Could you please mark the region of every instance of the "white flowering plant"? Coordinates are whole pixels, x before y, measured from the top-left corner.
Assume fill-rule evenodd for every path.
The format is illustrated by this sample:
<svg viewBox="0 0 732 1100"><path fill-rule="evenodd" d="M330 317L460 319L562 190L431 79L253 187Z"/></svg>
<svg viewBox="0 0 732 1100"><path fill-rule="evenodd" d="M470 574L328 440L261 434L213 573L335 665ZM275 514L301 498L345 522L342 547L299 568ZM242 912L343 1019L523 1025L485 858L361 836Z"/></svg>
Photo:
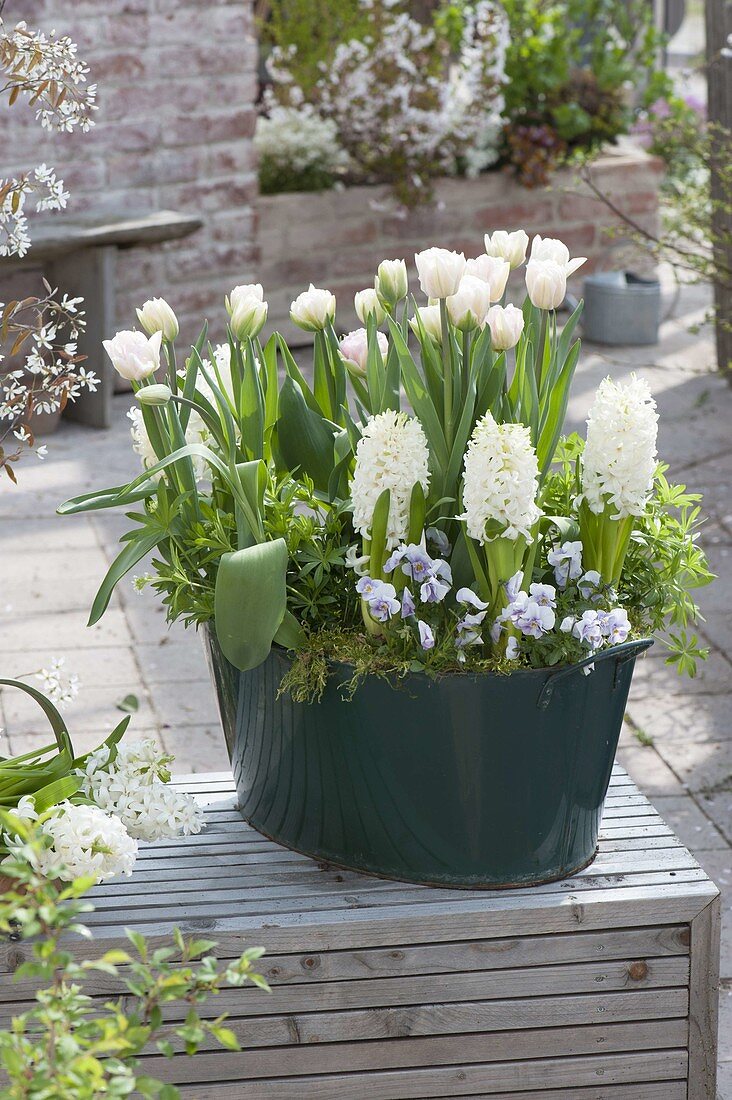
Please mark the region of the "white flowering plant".
<svg viewBox="0 0 732 1100"><path fill-rule="evenodd" d="M48 878L69 881L82 877L97 881L133 871L139 842L150 842L201 831L203 815L193 798L169 785L172 757L162 752L153 740L120 743L131 718L125 717L97 750L77 757L66 723L49 696L21 680L0 679L0 687L20 689L39 705L52 729L54 742L19 756L0 759L0 809L34 825L43 841L34 854L34 869ZM58 697L69 694L57 665L41 673ZM0 852L12 861L23 842L6 830L0 838ZM0 861L0 882L6 873Z"/></svg>
<svg viewBox="0 0 732 1100"><path fill-rule="evenodd" d="M586 441L562 436L570 388L581 349L575 333L582 305L560 326L557 311L582 257L572 258L563 242L516 231L485 234L483 254L470 257L440 248L426 248L413 259L423 299L409 298L409 272L404 258L386 259L354 303L363 328L339 335L334 294L312 285L292 302L291 320L313 336L312 373L302 370L280 333L261 339L268 309L261 284L235 287L227 299L228 322L221 345L210 344L207 325L180 367L170 307L142 308L146 332L120 334L106 346L116 368L131 379L137 402L132 436L145 468L129 484L87 493L60 506L63 514L124 506L133 525L92 606L91 623L102 615L115 585L153 550L153 572L134 583L152 585L164 598L170 619L209 625L229 662L243 671L264 662L274 644L295 657L286 685L303 698L322 685L329 659L350 662L360 675L382 671L475 672L580 663L591 666L594 653L670 624L681 628L666 641L681 669L692 672L702 647L687 629L698 613L691 592L711 579L697 536L700 519L695 498L668 484L656 456L657 413L645 381L602 382L589 417ZM508 275L523 266L527 295L521 308L506 303ZM168 369L165 383L153 381L162 356Z"/></svg>
<svg viewBox="0 0 732 1100"><path fill-rule="evenodd" d="M318 78L310 88L297 82L302 60L295 45L274 48L267 62L273 83L262 100L266 116L261 135L266 139L286 131L275 152L268 139L259 171L267 190L286 190L305 164L311 184L328 186L336 170L346 170L349 181L388 182L399 200L410 206L429 197L435 176L460 172L473 177L498 159L502 126L504 59L508 41L508 23L502 8L491 0L480 0L464 14L456 56L452 57L444 34L415 20L404 0L359 0L359 18L350 22L347 33L318 65ZM318 155L326 183L311 175L318 166ZM315 128L317 117L333 128L327 131ZM335 161L339 151L347 155L342 161ZM271 186L284 178L287 186ZM272 175L273 157L279 171ZM299 124L300 134L289 132ZM313 49L309 39L304 50Z"/></svg>

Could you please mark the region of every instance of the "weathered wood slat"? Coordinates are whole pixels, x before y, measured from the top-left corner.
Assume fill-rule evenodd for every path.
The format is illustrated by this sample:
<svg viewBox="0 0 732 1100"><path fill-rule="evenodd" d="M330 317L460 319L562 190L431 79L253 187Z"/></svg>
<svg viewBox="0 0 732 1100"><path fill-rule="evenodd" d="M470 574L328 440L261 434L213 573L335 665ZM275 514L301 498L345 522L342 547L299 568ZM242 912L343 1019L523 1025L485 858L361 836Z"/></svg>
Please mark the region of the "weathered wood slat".
<svg viewBox="0 0 732 1100"><path fill-rule="evenodd" d="M304 1077L293 1079L279 1078L247 1084L246 1100L301 1100L305 1097L317 1097L321 1100L421 1100L442 1095L461 1096L480 1090L488 1095L513 1090L564 1088L578 1089L584 1085L595 1085L600 1075L604 1084L684 1079L687 1071L687 1057L685 1049L637 1053L540 1060L528 1062L504 1062L491 1065L462 1064L456 1067L407 1070ZM221 1092L210 1090L199 1094L201 1100L222 1096Z"/></svg>
<svg viewBox="0 0 732 1100"><path fill-rule="evenodd" d="M291 1047L227 1054L225 1071L242 1081L245 1096L249 1081L268 1078L445 1066L452 1066L466 1062L477 1063L576 1057L595 1053L599 1047L606 1054L674 1048L681 1049L687 1044L687 1021L679 1020L601 1025L568 1029L558 1028L482 1034L457 1034L366 1043L347 1042L302 1048ZM165 1059L161 1056L142 1058L143 1068L154 1076L173 1083L207 1082L215 1079L224 1064L220 1054L201 1053L189 1061Z"/></svg>
<svg viewBox="0 0 732 1100"><path fill-rule="evenodd" d="M521 967L596 960L637 959L689 954L689 927L684 925L594 933L577 933L559 936L541 936L413 946L396 945L392 948L291 955L265 955L258 968L271 985L350 980L418 974L440 975L466 971L499 970ZM0 1002L20 1002L35 987L31 981L0 984ZM89 976L84 989L91 995L98 994L111 995L117 987L116 980L100 974ZM226 958L218 948L217 958Z"/></svg>
<svg viewBox="0 0 732 1100"><path fill-rule="evenodd" d="M678 1080L627 1085L590 1086L572 1090L571 1100L687 1100L687 1081ZM551 1090L513 1092L461 1094L464 1100L569 1100L565 1089ZM209 1087L196 1085L189 1088L182 1086L179 1090L182 1097L187 1097L191 1100L242 1100L239 1084L217 1084ZM453 1100L455 1093L432 1098L432 1100Z"/></svg>

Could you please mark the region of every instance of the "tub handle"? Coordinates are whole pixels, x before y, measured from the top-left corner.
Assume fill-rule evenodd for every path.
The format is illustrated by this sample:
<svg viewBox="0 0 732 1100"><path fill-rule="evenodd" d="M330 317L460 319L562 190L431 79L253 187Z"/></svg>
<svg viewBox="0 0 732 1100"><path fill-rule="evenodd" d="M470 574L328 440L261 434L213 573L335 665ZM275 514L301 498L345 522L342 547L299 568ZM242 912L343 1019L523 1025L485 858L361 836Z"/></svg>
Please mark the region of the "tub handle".
<svg viewBox="0 0 732 1100"><path fill-rule="evenodd" d="M650 638L636 640L628 641L604 651L600 651L572 665L551 673L542 687L537 700L537 707L542 710L547 709L552 698L556 684L561 680L582 668L614 657L615 664L612 688L617 688L620 668L654 644L654 640Z"/></svg>

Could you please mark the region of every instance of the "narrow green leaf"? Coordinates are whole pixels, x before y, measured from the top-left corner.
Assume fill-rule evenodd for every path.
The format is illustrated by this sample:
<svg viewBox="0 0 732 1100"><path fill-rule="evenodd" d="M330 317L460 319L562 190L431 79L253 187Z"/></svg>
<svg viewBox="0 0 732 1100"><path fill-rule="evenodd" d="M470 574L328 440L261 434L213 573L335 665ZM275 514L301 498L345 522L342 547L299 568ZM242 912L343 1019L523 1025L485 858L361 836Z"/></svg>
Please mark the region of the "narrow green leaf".
<svg viewBox="0 0 732 1100"><path fill-rule="evenodd" d="M159 531L149 532L142 530L129 541L115 559L103 580L93 602L88 621L89 626L94 625L103 615L109 603L113 591L117 583L159 543Z"/></svg>

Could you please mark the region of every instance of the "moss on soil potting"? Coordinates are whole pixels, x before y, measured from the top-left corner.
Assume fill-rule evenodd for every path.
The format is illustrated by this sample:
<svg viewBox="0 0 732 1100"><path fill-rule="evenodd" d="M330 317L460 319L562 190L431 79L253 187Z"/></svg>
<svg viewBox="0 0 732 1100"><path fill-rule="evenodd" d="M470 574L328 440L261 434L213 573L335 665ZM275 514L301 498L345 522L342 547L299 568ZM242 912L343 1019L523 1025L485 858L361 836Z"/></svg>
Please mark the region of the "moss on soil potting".
<svg viewBox="0 0 732 1100"><path fill-rule="evenodd" d="M466 661L462 663L440 651L425 654L424 662L400 656L363 632L331 629L313 633L297 653L290 668L281 681L279 694L289 694L295 702L310 703L320 700L326 687L332 663L341 663L352 667L354 673L339 688L344 698L351 699L358 688L368 677L379 677L387 681L396 689L409 673L423 673L434 680L446 675L482 674L488 672L506 674L516 670L516 664L493 656L479 656L475 650L466 653Z"/></svg>

